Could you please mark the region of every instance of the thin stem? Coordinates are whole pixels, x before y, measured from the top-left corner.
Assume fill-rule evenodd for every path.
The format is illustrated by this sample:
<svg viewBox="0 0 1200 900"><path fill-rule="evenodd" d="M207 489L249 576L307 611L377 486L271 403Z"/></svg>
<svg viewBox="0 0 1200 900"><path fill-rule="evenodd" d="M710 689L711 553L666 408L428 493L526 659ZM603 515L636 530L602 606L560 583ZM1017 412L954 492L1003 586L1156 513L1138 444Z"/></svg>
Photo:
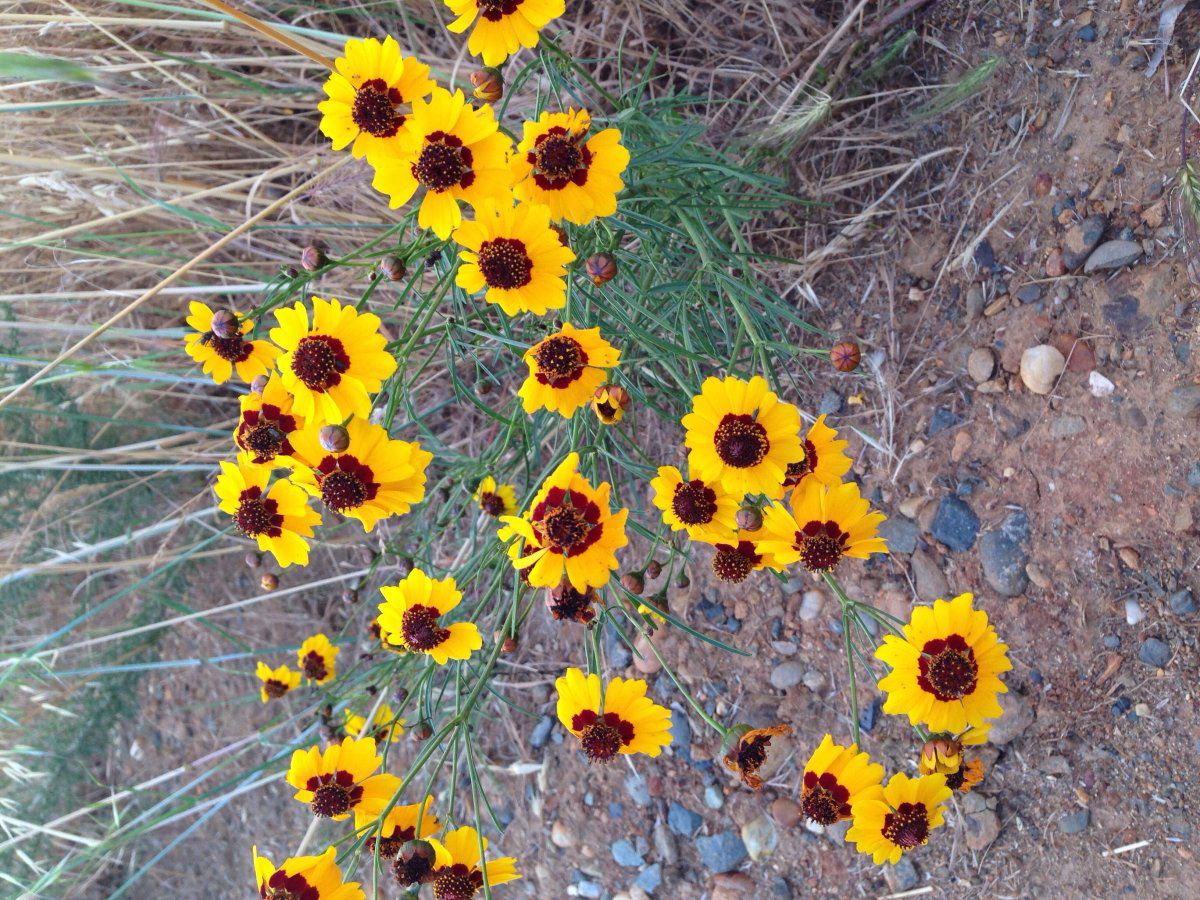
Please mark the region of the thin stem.
<svg viewBox="0 0 1200 900"><path fill-rule="evenodd" d="M322 66L332 71L335 69L334 61L301 42L294 39L279 30L255 17L240 11L221 0L199 0L204 4L235 19L250 28Z"/></svg>

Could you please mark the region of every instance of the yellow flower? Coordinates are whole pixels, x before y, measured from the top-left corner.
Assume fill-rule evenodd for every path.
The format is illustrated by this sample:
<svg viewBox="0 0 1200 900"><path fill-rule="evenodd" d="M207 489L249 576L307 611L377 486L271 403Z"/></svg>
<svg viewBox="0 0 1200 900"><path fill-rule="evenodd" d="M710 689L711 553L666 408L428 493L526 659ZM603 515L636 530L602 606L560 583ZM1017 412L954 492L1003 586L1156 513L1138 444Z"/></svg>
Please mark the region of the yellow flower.
<svg viewBox="0 0 1200 900"><path fill-rule="evenodd" d="M279 350L266 341L258 340L246 341L243 336L252 330L253 323L243 318L236 327L237 333L229 337L218 337L212 329L214 311L202 302L190 301L187 323L196 332L185 337L186 353L195 361L201 363L203 372L212 376L215 383L222 384L229 380L235 370L241 380L249 384L255 377L266 374L273 368Z"/></svg>
<svg viewBox="0 0 1200 900"><path fill-rule="evenodd" d="M254 465L250 454L240 453L235 462L221 461L221 472L214 487L221 511L233 516L235 526L240 533L255 540L260 551L271 553L281 567L285 568L293 564L307 565L309 554L307 539L313 535L313 526L320 524L321 516L310 508L305 492L286 480L277 480L267 491L267 483L271 476L270 469Z"/></svg>
<svg viewBox="0 0 1200 900"><path fill-rule="evenodd" d="M782 497L784 477L788 466L804 457L799 435L799 413L792 405L781 402L762 377L754 376L749 382L730 376L723 379L712 377L705 380L700 395L694 397L692 412L682 418L682 424L687 431L685 442L688 449L691 475L708 483L719 482L727 492L738 496L761 493L773 498Z"/></svg>
<svg viewBox="0 0 1200 900"><path fill-rule="evenodd" d="M319 130L332 140L333 149L340 150L353 143L350 151L356 159L366 157L370 163L398 141L413 100L428 96L437 85L429 76L429 66L413 58L402 56L398 43L389 35L381 42L374 38L346 40L344 55L335 60L335 70L324 83L324 90L328 98L317 106L322 114Z"/></svg>
<svg viewBox="0 0 1200 900"><path fill-rule="evenodd" d="M365 717L355 714L348 708L344 710L344 726L346 734L355 737L371 736L377 744L381 744L403 733L406 720L402 718L397 718L396 714L387 703L383 703L372 718L371 727L367 734L362 734L367 725Z"/></svg>
<svg viewBox="0 0 1200 900"><path fill-rule="evenodd" d="M647 617L654 626L657 627L665 623L666 619L662 614L663 610L656 603L650 600L638 604L636 608L637 613Z"/></svg>
<svg viewBox="0 0 1200 900"><path fill-rule="evenodd" d="M374 774L382 763L382 757L376 754L375 741L371 738L358 739L347 737L339 744L331 744L322 752L319 746L293 751L287 776L287 783L298 790L294 799L310 805L314 816L344 820L361 807L377 815L400 789L401 779L386 772Z"/></svg>
<svg viewBox="0 0 1200 900"><path fill-rule="evenodd" d="M324 633L319 633L306 639L297 651L298 666L307 679L319 685L324 684L333 679L336 673L336 664L335 659L340 649L332 644Z"/></svg>
<svg viewBox="0 0 1200 900"><path fill-rule="evenodd" d="M453 577L435 581L419 569L415 569L396 586L385 586L380 589L386 601L379 606L378 622L385 642L416 652L427 653L440 666L451 660L467 660L472 652L482 647L482 639L478 627L472 622L443 623L442 618L460 604L462 597Z"/></svg>
<svg viewBox="0 0 1200 900"><path fill-rule="evenodd" d="M892 671L879 682L879 688L888 694L883 707L885 713L907 715L911 724L924 723L932 732L958 732L985 724L985 720L999 717L1002 712L997 697L1008 690L998 676L1012 667L1007 657L1007 646L1001 643L985 612L973 609L973 595L965 592L951 601L937 600L932 607L915 607L909 624L904 627L904 639L889 634L874 655L890 666Z"/></svg>
<svg viewBox="0 0 1200 900"><path fill-rule="evenodd" d="M274 310L279 326L270 330L271 339L285 351L278 361L284 387L294 396L294 411L313 426L341 422L350 414L366 418L371 408L370 393L380 390L383 380L391 376L397 368L396 359L384 349L386 340L379 332L381 321L375 314L359 313L352 305L344 305L336 299L325 300L314 296L312 326L303 303L297 302L294 307Z"/></svg>
<svg viewBox="0 0 1200 900"><path fill-rule="evenodd" d="M671 743L671 711L656 704L646 696L647 685L644 680L615 678L611 680L602 695L600 677L595 674L585 675L579 668L569 668L555 683L558 695L557 715L561 723L580 741L583 752L591 762L609 763L618 755L641 753L654 757L660 755L661 749Z"/></svg>
<svg viewBox="0 0 1200 900"><path fill-rule="evenodd" d="M802 459L787 466L784 482L785 488L795 489L804 481L813 479L831 487L839 484L851 466L851 459L844 453L849 442L838 439L838 432L825 424L826 415L822 414L813 423L803 441L804 453Z"/></svg>
<svg viewBox="0 0 1200 900"><path fill-rule="evenodd" d="M615 128L606 129L588 138L591 122L587 111L571 109L564 113L543 112L536 122L524 122L523 136L511 161L514 193L518 200L537 203L548 207L554 220L564 219L576 224L586 224L595 218L613 215L617 209L617 194L625 187L621 177L630 160L630 154L621 143L621 133Z"/></svg>
<svg viewBox="0 0 1200 900"><path fill-rule="evenodd" d="M792 733L791 727L785 724L779 724L767 728L751 729L742 726L744 730L732 744L724 755L723 762L730 771L738 774L743 784L755 791L761 789L763 782L758 772L766 762L772 739Z"/></svg>
<svg viewBox="0 0 1200 900"><path fill-rule="evenodd" d="M256 674L261 682L260 696L263 703L267 703L271 699L278 699L297 687L301 680L301 673L292 670L285 664L273 670L264 662L257 662Z"/></svg>
<svg viewBox="0 0 1200 900"><path fill-rule="evenodd" d="M497 66L522 47L532 48L538 45L540 29L563 14L565 7L564 0L444 0L445 4L458 18L448 25L450 32L461 33L467 30L478 16L478 21L468 40L468 49L474 56L481 56L486 66Z"/></svg>
<svg viewBox="0 0 1200 900"><path fill-rule="evenodd" d="M461 264L456 275L456 284L470 294L486 289L485 301L499 306L509 317L525 311L543 316L547 311L560 309L566 304L566 266L575 259L574 253L562 243L558 235L550 226L549 210L543 206L526 203L502 206L490 201L478 204L474 221L465 221L454 231L454 239L464 248L460 253Z"/></svg>
<svg viewBox="0 0 1200 900"><path fill-rule="evenodd" d="M875 864L897 863L904 852L927 843L930 831L944 823L943 806L952 794L943 775L926 775L914 780L901 772L891 778L885 787L877 785L854 800L852 813L854 822L846 834L846 840L855 843L859 852L872 855Z"/></svg>
<svg viewBox="0 0 1200 900"><path fill-rule="evenodd" d="M429 795L423 803L393 806L388 812L376 833L375 825L383 808L373 814L359 807L355 813L355 829L360 832L367 828L370 836L366 839L366 853L374 855L378 843L378 853L381 858L389 859L395 857L403 844L411 840L426 840L441 828L441 821L429 812L434 798Z"/></svg>
<svg viewBox="0 0 1200 900"><path fill-rule="evenodd" d="M604 483L595 489L578 473L579 455L571 452L551 474L535 496L524 517L506 516L500 519L507 527L500 531L500 539L521 538L512 543L509 551L517 570L528 569L528 583L534 587L554 588L566 578L577 591L584 592L590 587L602 587L618 564L614 552L628 542L625 532L627 508L612 513L609 506L610 484Z"/></svg>
<svg viewBox="0 0 1200 900"><path fill-rule="evenodd" d="M452 94L437 87L429 100L416 100L397 151L382 155L375 162L374 188L388 196L391 209L409 201L420 187L426 190L417 215L419 227L432 229L439 238L446 240L463 219L457 202L462 200L477 208L487 200L503 205L511 196L511 180L506 161L511 142L497 127L494 111L487 105L477 109L467 102L460 90Z"/></svg>
<svg viewBox="0 0 1200 900"><path fill-rule="evenodd" d="M494 477L489 475L481 480L474 494L474 499L484 513L495 518L516 513L517 504L514 486L509 484L499 485Z"/></svg>
<svg viewBox="0 0 1200 900"><path fill-rule="evenodd" d="M592 397L591 406L599 421L606 426L614 425L621 421L630 402L630 396L626 390L618 386L610 384L605 384L597 388Z"/></svg>
<svg viewBox="0 0 1200 900"><path fill-rule="evenodd" d="M726 491L719 482L707 483L699 479L684 480L679 470L671 465L658 468L658 476L651 481L654 505L662 511L664 522L675 531L685 531L690 539L710 543L729 543L735 540L737 529L736 517L741 498Z"/></svg>
<svg viewBox="0 0 1200 900"><path fill-rule="evenodd" d="M765 509L760 546L784 565L799 562L811 572L832 572L844 556L865 559L874 553L887 552L886 542L877 534L878 525L886 518L881 513L871 512L869 502L861 497L857 484L850 482L828 487L816 479L805 479L793 494L791 510L776 501Z"/></svg>
<svg viewBox="0 0 1200 900"><path fill-rule="evenodd" d="M299 464L290 477L311 495L320 497L326 508L359 520L369 534L378 521L392 515L404 515L424 499L427 467L433 456L416 443L391 439L384 428L355 417L347 423L348 445L343 452L328 452L321 447L318 428L311 425L291 436L295 458Z"/></svg>
<svg viewBox="0 0 1200 900"><path fill-rule="evenodd" d="M435 852L435 866L426 881L431 884L435 900L470 900L483 888L485 870L488 886L492 887L521 878L515 867L515 859L508 857L486 860L482 869L480 847L486 851L490 843L470 827L465 826L446 833L440 841L433 839L428 840Z"/></svg>
<svg viewBox="0 0 1200 900"><path fill-rule="evenodd" d="M252 850L257 888L262 898L303 898L307 900L366 900L358 882L343 882L342 873L336 862L336 849L330 846L319 856L288 857L277 869L266 857L259 856L255 846Z"/></svg>
<svg viewBox="0 0 1200 900"><path fill-rule="evenodd" d="M234 433L234 440L240 450L249 453L254 465L291 465L290 456L293 450L288 437L303 426L303 420L292 413L293 398L284 387L280 375L272 372L261 394L252 391L241 396L239 421Z"/></svg>
<svg viewBox="0 0 1200 900"><path fill-rule="evenodd" d="M867 753L859 751L856 744L845 747L833 743L831 735L826 734L806 764L802 781L801 805L805 816L813 822L827 827L851 816L853 804L866 793L879 788L885 771L882 765L871 762Z"/></svg>
<svg viewBox="0 0 1200 900"><path fill-rule="evenodd" d="M964 756L964 744L979 744L986 740L986 729L971 729L960 739L955 739L953 735L945 734L931 737L922 747L918 761L918 770L922 775L937 774L945 775L948 788L967 793L984 779L984 769L982 761L978 759L967 761Z"/></svg>
<svg viewBox="0 0 1200 900"><path fill-rule="evenodd" d="M531 414L541 408L572 418L576 410L590 402L596 389L606 380L607 370L619 364L620 352L600 337L599 328L578 329L565 321L560 332L547 336L523 354L530 373L519 391L525 412Z"/></svg>

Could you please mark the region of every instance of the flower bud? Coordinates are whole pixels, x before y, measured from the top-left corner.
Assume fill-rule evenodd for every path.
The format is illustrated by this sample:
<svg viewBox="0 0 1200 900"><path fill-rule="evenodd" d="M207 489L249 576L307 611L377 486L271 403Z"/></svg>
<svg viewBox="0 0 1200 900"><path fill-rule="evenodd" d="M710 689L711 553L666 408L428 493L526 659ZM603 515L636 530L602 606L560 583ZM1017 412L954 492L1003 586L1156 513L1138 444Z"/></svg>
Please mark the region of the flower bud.
<svg viewBox="0 0 1200 900"><path fill-rule="evenodd" d="M299 273L297 269L293 266L287 266L284 270L285 276L290 279L294 279L298 277Z"/></svg>
<svg viewBox="0 0 1200 900"><path fill-rule="evenodd" d="M406 687L398 686L394 690L393 695L397 704L402 706L406 702L410 695L409 691Z"/></svg>
<svg viewBox="0 0 1200 900"><path fill-rule="evenodd" d="M689 578L686 572L681 572L676 581L676 586L681 589L685 589L689 587L691 583Z"/></svg>
<svg viewBox="0 0 1200 900"><path fill-rule="evenodd" d="M261 396L264 391L268 382L268 376L260 374L254 378L251 384L251 391Z"/></svg>
<svg viewBox="0 0 1200 900"><path fill-rule="evenodd" d="M426 720L422 720L415 725L411 730L411 734L414 740L421 742L428 740L433 735L433 730L431 724Z"/></svg>
<svg viewBox="0 0 1200 900"><path fill-rule="evenodd" d="M410 840L401 845L397 853L393 867L393 875L398 884L403 887L425 882L432 871L437 856L431 844L424 840Z"/></svg>
<svg viewBox="0 0 1200 900"><path fill-rule="evenodd" d="M661 574L662 570L662 565L656 560L651 560L646 567L646 574L649 578L654 579L658 578Z"/></svg>
<svg viewBox="0 0 1200 900"><path fill-rule="evenodd" d="M302 268L310 272L314 271L322 267L326 262L326 256L324 252L321 248L311 245L303 248L300 261Z"/></svg>
<svg viewBox="0 0 1200 900"><path fill-rule="evenodd" d="M515 652L518 646L516 639L510 636L503 638L501 649L502 654L511 654Z"/></svg>
<svg viewBox="0 0 1200 900"><path fill-rule="evenodd" d="M611 281L617 275L617 264L613 257L607 254L601 253L590 256L585 263L586 272L594 285L599 286Z"/></svg>
<svg viewBox="0 0 1200 900"><path fill-rule="evenodd" d="M217 338L226 339L233 338L239 334L239 326L238 317L228 309L221 308L214 311L209 329Z"/></svg>
<svg viewBox="0 0 1200 900"><path fill-rule="evenodd" d="M606 383L595 391L592 401L592 407L601 423L607 425L613 425L621 420L630 402L630 397L627 391L620 387Z"/></svg>
<svg viewBox="0 0 1200 900"><path fill-rule="evenodd" d="M319 430L318 437L321 447L329 453L340 453L345 451L349 446L350 441L348 431L341 425L326 425Z"/></svg>
<svg viewBox="0 0 1200 900"><path fill-rule="evenodd" d="M260 567L263 562L259 553L252 551L250 551L245 554L244 561L246 566L251 569L256 569Z"/></svg>
<svg viewBox="0 0 1200 900"><path fill-rule="evenodd" d="M407 272L407 267L405 261L395 256L386 256L380 261L379 268L383 275L393 282L401 281L405 276Z"/></svg>
<svg viewBox="0 0 1200 900"><path fill-rule="evenodd" d="M279 583L278 578L275 574L267 572L262 575L260 579L260 585L263 590L269 592L277 589Z"/></svg>
<svg viewBox="0 0 1200 900"><path fill-rule="evenodd" d="M504 90L503 76L498 69L491 67L483 67L473 72L470 77L474 97L485 102L493 103L502 98Z"/></svg>
<svg viewBox="0 0 1200 900"><path fill-rule="evenodd" d="M631 572L622 576L621 583L629 592L635 595L640 595L644 592L645 584L643 574L639 572Z"/></svg>
<svg viewBox="0 0 1200 900"><path fill-rule="evenodd" d="M357 590L353 589L345 589L342 593L341 598L343 602L350 604L356 603L359 598L359 594Z"/></svg>
<svg viewBox="0 0 1200 900"><path fill-rule="evenodd" d="M762 527L763 521L763 516L760 510L751 506L740 508L736 515L736 522L739 529L750 531L755 531Z"/></svg>
<svg viewBox="0 0 1200 900"><path fill-rule="evenodd" d="M861 359L860 347L854 342L850 341L844 341L834 346L830 352L830 359L836 369L843 372L852 372L859 366Z"/></svg>

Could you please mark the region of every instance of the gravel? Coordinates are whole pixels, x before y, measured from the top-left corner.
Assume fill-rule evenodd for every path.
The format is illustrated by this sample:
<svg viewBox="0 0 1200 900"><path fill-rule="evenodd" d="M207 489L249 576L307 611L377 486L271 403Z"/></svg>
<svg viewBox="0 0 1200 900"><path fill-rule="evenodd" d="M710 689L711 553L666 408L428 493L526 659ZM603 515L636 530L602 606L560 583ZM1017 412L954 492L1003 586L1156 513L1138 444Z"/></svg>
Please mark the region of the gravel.
<svg viewBox="0 0 1200 900"><path fill-rule="evenodd" d="M1017 509L1010 514L997 529L985 533L980 540L979 554L985 578L990 586L1003 597L1016 597L1024 593L1028 585L1026 566L1029 561L1031 531L1028 517L1023 509Z"/></svg>
<svg viewBox="0 0 1200 900"><path fill-rule="evenodd" d="M652 894L661 886L663 878L661 863L654 863L641 872L633 884L648 894Z"/></svg>
<svg viewBox="0 0 1200 900"><path fill-rule="evenodd" d="M717 873L733 871L747 858L748 852L740 836L731 829L709 836L698 837L694 842L702 863L709 871Z"/></svg>
<svg viewBox="0 0 1200 900"><path fill-rule="evenodd" d="M1117 269L1133 263L1140 259L1143 253L1142 245L1134 241L1122 240L1102 242L1090 255L1084 265L1084 274L1090 274L1096 272Z"/></svg>
<svg viewBox="0 0 1200 900"><path fill-rule="evenodd" d="M667 822L672 832L683 837L690 837L703 825L703 817L676 802L671 800L668 811Z"/></svg>
<svg viewBox="0 0 1200 900"><path fill-rule="evenodd" d="M930 528L932 536L952 550L959 552L969 551L974 545L980 528L980 522L977 515L965 501L955 496L946 496L941 500Z"/></svg>
<svg viewBox="0 0 1200 900"><path fill-rule="evenodd" d="M886 541L889 551L894 554L912 554L916 549L919 536L919 529L916 523L902 516L893 516L886 519L878 526L878 534ZM803 607L801 611L803 619Z"/></svg>
<svg viewBox="0 0 1200 900"><path fill-rule="evenodd" d="M645 865L645 859L629 839L622 839L612 843L611 850L613 858L619 865L630 868L640 868Z"/></svg>
<svg viewBox="0 0 1200 900"><path fill-rule="evenodd" d="M1141 662L1148 667L1157 669L1166 667L1172 657L1169 645L1158 638L1150 637L1143 642L1139 650L1138 657Z"/></svg>
<svg viewBox="0 0 1200 900"><path fill-rule="evenodd" d="M800 684L803 679L805 667L800 661L792 660L777 665L772 671L770 677L770 684L777 689L785 690Z"/></svg>
<svg viewBox="0 0 1200 900"><path fill-rule="evenodd" d="M1060 831L1066 834L1075 834L1080 833L1087 829L1090 822L1090 809L1084 808L1060 818L1058 825Z"/></svg>
<svg viewBox="0 0 1200 900"><path fill-rule="evenodd" d="M1192 616L1196 614L1198 609L1196 599L1190 590L1186 589L1182 589L1171 594L1168 600L1168 604L1174 614L1181 617Z"/></svg>

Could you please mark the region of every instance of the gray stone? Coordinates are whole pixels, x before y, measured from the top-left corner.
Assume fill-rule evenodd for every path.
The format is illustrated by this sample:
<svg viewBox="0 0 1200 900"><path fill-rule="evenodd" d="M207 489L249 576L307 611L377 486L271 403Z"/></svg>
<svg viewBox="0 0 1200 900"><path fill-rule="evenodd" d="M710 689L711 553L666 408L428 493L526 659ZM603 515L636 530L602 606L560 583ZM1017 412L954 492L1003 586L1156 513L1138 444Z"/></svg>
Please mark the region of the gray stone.
<svg viewBox="0 0 1200 900"><path fill-rule="evenodd" d="M780 690L785 690L793 687L801 683L805 669L801 662L793 660L784 662L776 666L771 673L770 678L771 685Z"/></svg>
<svg viewBox="0 0 1200 900"><path fill-rule="evenodd" d="M1041 395L1049 394L1057 383L1059 378L1066 369L1066 359L1057 348L1046 344L1028 347L1022 354L1019 372L1023 384L1032 392Z"/></svg>
<svg viewBox="0 0 1200 900"><path fill-rule="evenodd" d="M647 781L642 776L635 774L631 774L625 779L624 784L627 792L636 805L642 807L648 806L651 802L651 798Z"/></svg>
<svg viewBox="0 0 1200 900"><path fill-rule="evenodd" d="M661 863L654 863L641 872L633 884L648 894L653 894L661 885L663 880Z"/></svg>
<svg viewBox="0 0 1200 900"><path fill-rule="evenodd" d="M1084 266L1084 274L1091 274L1098 271L1118 269L1136 262L1143 254L1143 248L1138 242L1126 240L1112 240L1099 245L1089 256Z"/></svg>
<svg viewBox="0 0 1200 900"><path fill-rule="evenodd" d="M1029 520L1023 508L1012 512L1001 524L999 528L984 533L980 540L979 553L985 578L990 586L1003 597L1016 597L1024 593L1028 585L1026 569L1029 559L1031 532Z"/></svg>
<svg viewBox="0 0 1200 900"><path fill-rule="evenodd" d="M1065 234L1063 254L1064 263L1069 270L1076 270L1084 264L1102 237L1108 221L1104 215L1093 215L1072 226Z"/></svg>
<svg viewBox="0 0 1200 900"><path fill-rule="evenodd" d="M967 845L971 850L980 851L986 849L998 835L1000 830L1000 823L996 813L991 809L985 808L965 816L964 821Z"/></svg>
<svg viewBox="0 0 1200 900"><path fill-rule="evenodd" d="M710 784L705 788L704 795L705 806L714 810L719 810L724 806L725 800L724 793L721 788L714 784Z"/></svg>
<svg viewBox="0 0 1200 900"><path fill-rule="evenodd" d="M639 868L645 865L645 859L629 839L621 839L610 845L613 858L619 865L630 868Z"/></svg>
<svg viewBox="0 0 1200 900"><path fill-rule="evenodd" d="M1052 437L1059 439L1063 439L1075 436L1084 432L1087 427L1086 421L1082 416L1068 414L1055 417L1051 422L1049 430Z"/></svg>
<svg viewBox="0 0 1200 900"><path fill-rule="evenodd" d="M1187 476L1187 482L1190 488L1200 488L1200 462L1196 462L1190 469Z"/></svg>
<svg viewBox="0 0 1200 900"><path fill-rule="evenodd" d="M672 832L681 836L690 837L703 825L703 817L681 805L677 802L671 801L668 810L668 824Z"/></svg>
<svg viewBox="0 0 1200 900"><path fill-rule="evenodd" d="M1011 742L1024 733L1033 722L1035 718L1031 703L1025 696L1011 689L1007 693L1001 694L998 699L1002 710L1002 716L993 722L989 735L989 740L993 745L1002 746Z"/></svg>
<svg viewBox="0 0 1200 900"><path fill-rule="evenodd" d="M547 715L542 717L530 732L529 741L530 745L535 749L542 749L548 742L556 720Z"/></svg>
<svg viewBox="0 0 1200 900"><path fill-rule="evenodd" d="M700 837L695 840L696 849L705 868L715 873L729 872L737 868L748 856L746 848L740 836L733 831L728 830L709 836Z"/></svg>
<svg viewBox="0 0 1200 900"><path fill-rule="evenodd" d="M803 678L803 682L806 688L815 693L820 691L826 686L826 678L822 672L815 670L810 670L805 672Z"/></svg>
<svg viewBox="0 0 1200 900"><path fill-rule="evenodd" d="M996 356L990 348L982 347L973 350L968 357L967 364L967 371L972 380L977 383L982 383L991 379L995 373L996 367Z"/></svg>
<svg viewBox="0 0 1200 900"><path fill-rule="evenodd" d="M685 711L676 704L672 705L670 732L672 736L671 749L678 755L686 757L690 756L690 746L692 742L693 734L689 719Z"/></svg>
<svg viewBox="0 0 1200 900"><path fill-rule="evenodd" d="M890 890L894 893L907 891L915 887L918 881L918 874L914 865L908 855L902 855L898 863L884 867L884 876Z"/></svg>
<svg viewBox="0 0 1200 900"><path fill-rule="evenodd" d="M978 517L968 504L960 498L952 495L942 498L930 528L933 537L954 551L965 552L973 547L979 530L980 524Z"/></svg>
<svg viewBox="0 0 1200 900"><path fill-rule="evenodd" d="M1019 301L1024 304L1029 304L1037 302L1041 297L1041 288L1036 284L1027 284L1018 290L1016 296Z"/></svg>
<svg viewBox="0 0 1200 900"><path fill-rule="evenodd" d="M965 299L966 311L968 319L975 319L981 316L985 306L983 290L977 285L972 285L966 292Z"/></svg>
<svg viewBox="0 0 1200 900"><path fill-rule="evenodd" d="M800 608L798 612L799 618L803 621L812 621L816 619L820 613L824 600L824 596L820 591L812 590L806 590L803 594Z"/></svg>
<svg viewBox="0 0 1200 900"><path fill-rule="evenodd" d="M844 403L842 396L836 391L830 389L825 391L820 400L818 406L818 415L836 415L842 411Z"/></svg>
<svg viewBox="0 0 1200 900"><path fill-rule="evenodd" d="M1168 600L1168 604L1174 614L1183 617L1195 615L1198 609L1196 600L1191 591L1187 589L1182 589L1171 594Z"/></svg>
<svg viewBox="0 0 1200 900"><path fill-rule="evenodd" d="M889 551L894 554L911 554L916 550L919 533L919 528L915 522L901 516L892 516L883 521L878 527L879 536L885 540Z"/></svg>
<svg viewBox="0 0 1200 900"><path fill-rule="evenodd" d="M1164 668L1169 662L1171 658L1171 651L1168 644L1158 638L1148 637L1142 644L1138 654L1139 660L1145 665L1151 668Z"/></svg>
<svg viewBox="0 0 1200 900"><path fill-rule="evenodd" d="M917 550L911 556L911 567L917 595L921 599L930 601L945 598L949 591L948 582L939 565L929 554L921 550Z"/></svg>
<svg viewBox="0 0 1200 900"><path fill-rule="evenodd" d="M937 407L931 417L927 430L927 436L932 437L942 432L955 427L963 422L963 418L947 407Z"/></svg>
<svg viewBox="0 0 1200 900"><path fill-rule="evenodd" d="M1173 390L1166 403L1165 410L1172 417L1184 419L1200 419L1200 384L1188 384Z"/></svg>
<svg viewBox="0 0 1200 900"><path fill-rule="evenodd" d="M1137 337L1150 325L1150 319L1146 316L1141 315L1139 310L1140 304L1137 297L1129 295L1120 295L1110 302L1102 306L1101 310L1105 320L1120 337Z"/></svg>
<svg viewBox="0 0 1200 900"><path fill-rule="evenodd" d="M602 896L603 888L601 884L587 880L581 880L575 885L578 896L586 898L590 900L597 900Z"/></svg>
<svg viewBox="0 0 1200 900"><path fill-rule="evenodd" d="M631 650L614 626L610 625L604 628L602 641L606 658L610 666L615 669L623 669L632 664L634 658Z"/></svg>
<svg viewBox="0 0 1200 900"><path fill-rule="evenodd" d="M1066 815L1059 819L1058 825L1060 831L1066 834L1075 834L1083 832L1088 826L1090 822L1090 809L1084 808L1073 813Z"/></svg>
<svg viewBox="0 0 1200 900"><path fill-rule="evenodd" d="M741 826L741 837L747 852L752 860L758 861L768 856L775 851L779 842L779 836L778 829L773 819L768 816L761 816Z"/></svg>

